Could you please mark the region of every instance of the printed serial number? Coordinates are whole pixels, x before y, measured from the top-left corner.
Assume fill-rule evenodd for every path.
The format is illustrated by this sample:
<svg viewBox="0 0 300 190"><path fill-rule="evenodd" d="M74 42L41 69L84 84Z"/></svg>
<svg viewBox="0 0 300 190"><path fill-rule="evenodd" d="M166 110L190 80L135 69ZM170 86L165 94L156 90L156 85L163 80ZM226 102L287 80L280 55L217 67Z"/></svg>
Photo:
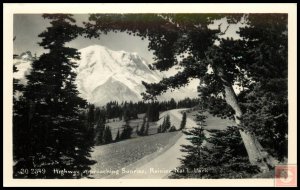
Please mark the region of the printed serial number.
<svg viewBox="0 0 300 190"><path fill-rule="evenodd" d="M40 174L44 174L46 173L46 169L42 168L32 169L28 169L24 168L26 169L20 169L19 174L23 175L26 174L36 175Z"/></svg>

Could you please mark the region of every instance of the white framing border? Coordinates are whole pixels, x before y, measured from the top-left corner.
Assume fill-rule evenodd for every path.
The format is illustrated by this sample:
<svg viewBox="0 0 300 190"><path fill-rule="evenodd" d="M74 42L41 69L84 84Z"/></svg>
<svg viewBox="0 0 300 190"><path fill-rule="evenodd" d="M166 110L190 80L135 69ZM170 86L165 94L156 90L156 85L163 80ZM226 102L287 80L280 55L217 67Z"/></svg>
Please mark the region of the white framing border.
<svg viewBox="0 0 300 190"><path fill-rule="evenodd" d="M288 144L289 148L288 159L288 164L297 164L297 3L268 3L261 4L249 3L245 4L231 3L226 4L218 3L203 4L199 3L187 4L176 4L178 3L168 4L164 3L160 4L151 3L137 4L116 4L92 3L88 4L80 3L73 4L69 3L53 3L49 4L17 3L14 4L6 3L2 5L4 10L3 15L3 85L3 119L3 174L4 186L73 186L77 187L82 186L179 186L213 186L217 187L230 186L274 186L274 179L162 179L158 180L148 179L85 179L69 180L65 179L59 180L13 179L12 176L12 83L12 66L11 66L13 54L13 14L64 13L82 14L91 13L219 13L288 13L288 37L288 61L289 66L288 71L288 77L289 123Z"/></svg>

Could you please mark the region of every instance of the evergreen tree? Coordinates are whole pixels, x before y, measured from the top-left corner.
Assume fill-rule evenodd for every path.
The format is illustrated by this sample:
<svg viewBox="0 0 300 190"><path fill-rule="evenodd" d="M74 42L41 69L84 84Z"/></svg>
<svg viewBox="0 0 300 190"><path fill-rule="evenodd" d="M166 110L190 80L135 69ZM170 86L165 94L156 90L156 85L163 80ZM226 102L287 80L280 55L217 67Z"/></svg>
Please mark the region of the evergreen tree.
<svg viewBox="0 0 300 190"><path fill-rule="evenodd" d="M128 122L130 119L131 118L129 109L125 106L124 110L125 109L124 111L123 118L125 122Z"/></svg>
<svg viewBox="0 0 300 190"><path fill-rule="evenodd" d="M91 105L89 105L87 110L82 111L79 115L79 121L83 121L84 126L87 130L87 132L85 136L86 142L89 142L89 144L95 145L96 141L96 136L97 138L95 131L96 133L96 130L94 124L94 114L93 110L94 110Z"/></svg>
<svg viewBox="0 0 300 190"><path fill-rule="evenodd" d="M180 126L180 130L184 129L186 125L186 116L187 118L186 112L184 112L182 118L182 120Z"/></svg>
<svg viewBox="0 0 300 190"><path fill-rule="evenodd" d="M101 112L99 107L97 107L96 109L95 107L94 116L94 120L96 123L96 125L99 120L100 120L100 116Z"/></svg>
<svg viewBox="0 0 300 190"><path fill-rule="evenodd" d="M15 93L19 88L20 90L20 86L19 81L20 80L13 78L13 93L15 96ZM13 66L13 73L18 72L18 70L16 66L14 64ZM15 54L13 55L13 59L14 59L19 56ZM16 37L14 37L13 41L15 41ZM15 98L14 96L13 98Z"/></svg>
<svg viewBox="0 0 300 190"><path fill-rule="evenodd" d="M116 136L115 141L116 142L120 141L120 135L119 128Z"/></svg>
<svg viewBox="0 0 300 190"><path fill-rule="evenodd" d="M227 130L211 130L210 133L211 137L207 138L204 128L206 125L206 117L203 113L203 109L201 109L197 116L197 120L198 126L188 130L183 131L190 143L189 145L182 145L182 151L186 153L186 156L180 160L182 165L174 170L172 172L171 178L206 178L210 179L215 178L248 178L259 172L259 168L250 164L248 160L247 153L240 136L238 129L229 126Z"/></svg>
<svg viewBox="0 0 300 190"><path fill-rule="evenodd" d="M147 38L150 42L148 48L154 52L155 62L151 69L156 69L163 71L170 69L175 65L180 65L183 69L174 75L163 79L158 83L150 84L143 82L147 92L143 94L145 100L154 98L170 89L179 88L189 83L191 79L196 78L200 79L202 91L206 96L221 96L233 111L233 116L248 153L249 160L251 164L259 166L262 171L267 171L276 165L277 161L273 154L262 146L259 141L264 137L268 137L264 145L270 149L275 139L271 140L273 135L278 135L280 131L285 133L287 120L285 108L279 112L271 111L272 106L268 106L268 118L256 116L253 111L246 113L253 108L242 105L247 101L254 99L260 100L268 97L256 97L254 87L269 87L268 82L271 78L273 84L276 80L286 84L287 64L287 14L130 14L126 15L108 14L92 14L89 21L86 25L87 37L99 37L100 33L111 31L120 31L139 36L143 39ZM210 30L209 25L221 18L226 19L230 25L244 19L247 25L244 29L239 29L242 39L238 40L221 38L225 32L219 28ZM249 122L245 123L244 117L250 118L254 116L265 121L268 128L276 132L268 133L264 128L265 124ZM240 85L242 98L233 89L233 85ZM264 108L260 102L254 107L265 113ZM283 135L279 135L280 143L285 144L286 140ZM270 117L280 118L278 122L272 123ZM281 98L285 103L287 98L284 93ZM276 105L280 106L280 102L275 101ZM264 131L263 136L258 131ZM275 130L273 124L279 128ZM285 146L278 144L279 148ZM179 55L183 59L177 59ZM279 127L280 123L285 127Z"/></svg>
<svg viewBox="0 0 300 190"><path fill-rule="evenodd" d="M112 142L113 141L112 138L112 134L109 126L106 126L104 132L103 138L104 144L108 144Z"/></svg>
<svg viewBox="0 0 300 190"><path fill-rule="evenodd" d="M162 133L166 132L166 117L164 117L164 119L160 129L161 134Z"/></svg>
<svg viewBox="0 0 300 190"><path fill-rule="evenodd" d="M147 112L147 108L148 110L147 105L145 102L141 101L140 100L137 104L137 109L139 114L141 114Z"/></svg>
<svg viewBox="0 0 300 190"><path fill-rule="evenodd" d="M123 128L123 130L120 136L120 139L123 140L131 138L132 128L128 125L130 124L126 123Z"/></svg>
<svg viewBox="0 0 300 190"><path fill-rule="evenodd" d="M188 132L184 132L190 137L188 138L192 145L183 145L182 151L187 154L181 161L181 166L172 171L173 173L170 178L204 178L208 179L221 178L251 178L259 172L259 168L250 164L248 160L247 153L244 146L238 130L234 127L230 127L226 130L210 130L211 136L209 139L206 139L204 129L200 127L197 127ZM206 147L208 142L212 147Z"/></svg>
<svg viewBox="0 0 300 190"><path fill-rule="evenodd" d="M29 132L27 131L25 126L23 125L27 123L27 121L26 115L28 115L28 106L26 103L25 97L23 96L24 90L24 85L22 84L21 83L19 79L13 78L13 156L14 160L17 160L20 155L25 155L27 151L27 144L28 140L27 136ZM19 71L16 65L13 65L13 73L17 72ZM14 60L18 58L20 56L14 53L13 58ZM13 40L14 42L16 38L16 35ZM35 58L32 60L36 60L36 56Z"/></svg>
<svg viewBox="0 0 300 190"><path fill-rule="evenodd" d="M288 22L287 24L288 16L285 14L264 14L258 15L254 14L248 16L248 27L241 28L240 34L243 38L248 40L243 49L244 55L251 64L243 64L241 67L251 73L251 85L239 96L242 110L244 111L243 120L245 127L254 134L259 134L258 139L266 150L281 161L287 158L288 142L287 136L288 136L288 69ZM263 17L264 22L261 21Z"/></svg>
<svg viewBox="0 0 300 190"><path fill-rule="evenodd" d="M136 134L139 135L140 135L139 126L138 124L136 127Z"/></svg>
<svg viewBox="0 0 300 190"><path fill-rule="evenodd" d="M88 127L93 128L94 128L94 124L95 118L94 119L95 113L95 106L93 105L89 105L88 108L89 108L88 113Z"/></svg>
<svg viewBox="0 0 300 190"><path fill-rule="evenodd" d="M169 115L166 116L165 127L165 131L169 130L171 126L170 117Z"/></svg>
<svg viewBox="0 0 300 190"><path fill-rule="evenodd" d="M198 105L199 101L198 103L198 98L192 98L194 99L186 98L185 99L178 101L177 106L177 108L191 108Z"/></svg>
<svg viewBox="0 0 300 190"><path fill-rule="evenodd" d="M163 122L161 126L161 131L162 133L167 132L170 128L171 126L170 117L168 114L166 117L165 115Z"/></svg>
<svg viewBox="0 0 300 190"><path fill-rule="evenodd" d="M223 98L219 97L216 97L213 96L209 97L205 97L206 101L201 104L206 107L206 108L209 112L211 114L214 116L219 117L223 119L227 118L230 119L234 119L234 111L226 102ZM203 89L199 90L202 91L203 91Z"/></svg>
<svg viewBox="0 0 300 190"><path fill-rule="evenodd" d="M171 98L170 102L169 100L168 110L172 109L176 109L177 108L177 104L175 100L173 99L175 98Z"/></svg>
<svg viewBox="0 0 300 190"><path fill-rule="evenodd" d="M123 113L121 111L119 114L119 121L121 121L123 117Z"/></svg>
<svg viewBox="0 0 300 190"><path fill-rule="evenodd" d="M18 97L17 92L23 92L23 85L20 84L18 79L13 78L13 158L14 160L18 160L18 159L23 156L20 155L26 155L28 138L26 138L29 133L29 132L26 128L24 131L24 124L27 123L27 118L24 116L28 114L28 113L26 104L23 96L19 94L19 96ZM13 73L18 72L17 66L13 65ZM13 59L17 58L19 56L17 55L13 55Z"/></svg>
<svg viewBox="0 0 300 190"><path fill-rule="evenodd" d="M131 100L128 105L128 107L130 118L137 119L138 118L137 113L137 107L133 103Z"/></svg>
<svg viewBox="0 0 300 190"><path fill-rule="evenodd" d="M105 124L107 120L106 110L104 109L96 108L95 110L94 123L96 123L96 128L99 128L100 124L101 126L105 125Z"/></svg>
<svg viewBox="0 0 300 190"><path fill-rule="evenodd" d="M143 118L143 122L141 127L139 131L139 135L143 136L145 132L145 129L146 125L145 127L146 123L146 114Z"/></svg>
<svg viewBox="0 0 300 190"><path fill-rule="evenodd" d="M158 130L157 128L157 133L161 133L162 131L162 125L159 125Z"/></svg>
<svg viewBox="0 0 300 190"><path fill-rule="evenodd" d="M24 92L27 108L27 114L22 115L24 123L13 123L19 125L20 130L26 131L24 136L28 139L18 143L23 143L22 152L15 152L14 159L17 164L14 167L14 177L21 178L80 178L88 174L81 171L89 170L89 167L93 162L89 159L92 145L92 141L86 140L89 136L89 130L80 119L80 113L85 108L86 102L78 96L78 92L74 83L76 75L74 72L75 64L72 60L80 58L79 54L76 49L65 47L65 43L74 39L81 33L82 29L75 25L75 20L68 14L43 14L43 17L51 20L51 26L39 35L43 40L38 44L50 52L41 55L38 60L33 62L31 74L27 76L28 83ZM23 175L19 173L21 168L25 168L46 169L46 174L31 174L31 173ZM78 170L80 174L71 174L67 173L63 176L53 173L53 169L60 169L62 168L68 170Z"/></svg>
<svg viewBox="0 0 300 190"><path fill-rule="evenodd" d="M104 139L103 141L104 137L105 125L104 121L99 120L96 126L96 133L95 138L96 138L95 142L96 140L96 145L100 145L104 143Z"/></svg>
<svg viewBox="0 0 300 190"><path fill-rule="evenodd" d="M175 132L176 130L176 128L173 124L169 130L169 132Z"/></svg>
<svg viewBox="0 0 300 190"><path fill-rule="evenodd" d="M206 138L203 127L205 127L206 126L205 121L206 116L202 115L202 110L200 110L198 116L198 126L193 128L189 131L185 130L182 132L187 136L187 140L188 140L193 144L189 145L180 145L184 148L181 151L186 153L187 155L182 159L181 160L181 166L175 170L173 172L172 178L188 178L191 172L192 173L194 174L193 177L202 178L202 173L198 174L201 176L198 176L193 172L195 168L200 168L201 164L206 164L205 161L209 155L206 152L208 151L206 147L202 146ZM181 171L179 172L176 171Z"/></svg>
<svg viewBox="0 0 300 190"><path fill-rule="evenodd" d="M158 121L159 119L159 103L157 102L152 102L149 104L148 105L147 115L148 121L153 122Z"/></svg>
<svg viewBox="0 0 300 190"><path fill-rule="evenodd" d="M146 126L145 130L144 135L147 136L149 132L149 126L150 128L149 123L149 122L148 120Z"/></svg>

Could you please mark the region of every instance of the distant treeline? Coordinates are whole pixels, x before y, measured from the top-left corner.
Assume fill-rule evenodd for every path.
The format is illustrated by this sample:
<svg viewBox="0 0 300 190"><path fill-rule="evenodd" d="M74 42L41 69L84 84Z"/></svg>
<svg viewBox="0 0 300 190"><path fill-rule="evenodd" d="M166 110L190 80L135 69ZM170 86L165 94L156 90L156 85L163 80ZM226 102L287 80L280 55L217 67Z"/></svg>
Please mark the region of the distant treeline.
<svg viewBox="0 0 300 190"><path fill-rule="evenodd" d="M94 106L96 105L91 104L88 106L88 110L85 114L94 121L111 119L115 118L119 118L119 120L123 120L127 121L131 119L137 119L139 114L146 113L149 121L154 121L158 120L159 112L173 109L182 108L190 108L198 105L199 101L198 98L186 98L177 102L173 98L169 101L155 102L145 102L141 101L134 103L132 101L128 102L127 101L120 103L114 101L108 102L105 106L99 107ZM93 117L91 114L93 111Z"/></svg>
<svg viewBox="0 0 300 190"><path fill-rule="evenodd" d="M189 108L197 106L199 103L199 99L194 99L186 98L183 100L176 102L173 98L169 101L157 102L144 102L140 101L135 103L131 102L123 102L119 104L117 101L112 101L101 107L97 107L93 104L89 104L86 110L82 112L81 117L85 124L84 125L91 130L93 134L91 138L93 138L96 145L109 144L107 143L116 142L130 138L131 138L132 131L134 126L129 126L129 120L138 119L138 114L144 114L142 126L137 131L138 136L143 136L148 135L149 122L154 122L159 120L159 113L163 111L179 108ZM110 122L107 120L119 121L123 121L126 123L120 128L118 128L118 132L116 137L117 138L113 139L110 127L105 125ZM164 123L159 128L158 133L169 131L176 131L174 126L171 130L171 125L169 117L166 117Z"/></svg>

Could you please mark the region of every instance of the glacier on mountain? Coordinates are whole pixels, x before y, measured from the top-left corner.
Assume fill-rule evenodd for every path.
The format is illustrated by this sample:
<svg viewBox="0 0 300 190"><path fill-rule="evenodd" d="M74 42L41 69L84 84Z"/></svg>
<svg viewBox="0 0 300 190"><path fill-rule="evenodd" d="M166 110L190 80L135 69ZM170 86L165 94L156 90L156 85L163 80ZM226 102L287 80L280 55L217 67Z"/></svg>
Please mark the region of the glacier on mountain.
<svg viewBox="0 0 300 190"><path fill-rule="evenodd" d="M166 76L164 73L150 69L147 61L137 54L123 51L114 51L99 45L93 45L79 50L81 54L81 59L76 61L78 66L76 69L77 76L75 82L81 97L98 106L103 105L110 101L116 101L120 102L125 101L132 101L134 102L142 100L141 93L145 91L145 87L142 85L142 81L149 83L156 83ZM193 83L185 88L173 91L169 91L157 98L160 100L168 100L172 98L179 100L188 97L192 98L197 97L196 86L198 82L193 80ZM30 58L32 61L32 56L27 52L14 59L14 63L19 71L14 73L14 77L21 80L24 85L26 82L25 75L30 72L31 65Z"/></svg>

